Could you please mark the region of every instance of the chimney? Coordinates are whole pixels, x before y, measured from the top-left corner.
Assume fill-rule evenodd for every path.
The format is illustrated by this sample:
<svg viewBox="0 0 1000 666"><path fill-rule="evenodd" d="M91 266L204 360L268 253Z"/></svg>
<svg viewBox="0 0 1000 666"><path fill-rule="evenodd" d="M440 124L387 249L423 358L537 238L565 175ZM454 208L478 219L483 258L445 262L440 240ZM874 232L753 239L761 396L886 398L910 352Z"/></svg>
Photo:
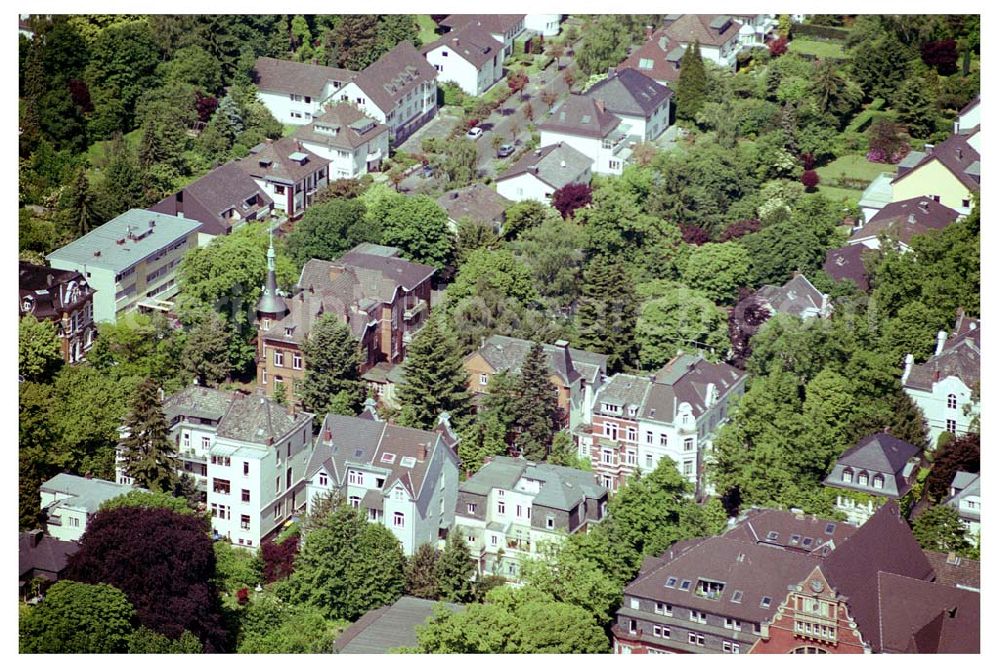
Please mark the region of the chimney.
<svg viewBox="0 0 1000 666"><path fill-rule="evenodd" d="M426 444L420 444L418 447L418 461L423 463L426 459L427 455L427 451L428 445Z"/></svg>
<svg viewBox="0 0 1000 666"><path fill-rule="evenodd" d="M325 429L323 432L323 441L329 442L332 441L332 433L329 429Z"/></svg>
<svg viewBox="0 0 1000 666"><path fill-rule="evenodd" d="M963 153L961 147L957 147L959 148L956 148L956 156L960 161L963 157Z"/></svg>
<svg viewBox="0 0 1000 666"><path fill-rule="evenodd" d="M344 270L343 267L335 264L331 264L328 271L329 279L332 281L341 274L342 274Z"/></svg>
<svg viewBox="0 0 1000 666"><path fill-rule="evenodd" d="M599 112L604 113L605 111L605 104L603 99L596 99L595 101L595 105L597 108Z"/></svg>
<svg viewBox="0 0 1000 666"><path fill-rule="evenodd" d="M914 362L914 357L912 353L906 355L905 359L904 372L901 379L902 383L906 382L910 373L911 373Z"/></svg>
<svg viewBox="0 0 1000 666"><path fill-rule="evenodd" d="M648 41L652 39L653 33L653 26L651 25L647 25L646 27L645 25L645 30L646 40Z"/></svg>
<svg viewBox="0 0 1000 666"><path fill-rule="evenodd" d="M947 333L943 330L938 332L937 337L937 344L935 352L935 356L938 356L942 353L944 345L947 339Z"/></svg>
<svg viewBox="0 0 1000 666"><path fill-rule="evenodd" d="M41 541L44 535L43 530L37 528L28 532L32 546L37 546Z"/></svg>
<svg viewBox="0 0 1000 666"><path fill-rule="evenodd" d="M561 339L555 342L554 345L562 351L564 362L568 372L573 366L568 341Z"/></svg>

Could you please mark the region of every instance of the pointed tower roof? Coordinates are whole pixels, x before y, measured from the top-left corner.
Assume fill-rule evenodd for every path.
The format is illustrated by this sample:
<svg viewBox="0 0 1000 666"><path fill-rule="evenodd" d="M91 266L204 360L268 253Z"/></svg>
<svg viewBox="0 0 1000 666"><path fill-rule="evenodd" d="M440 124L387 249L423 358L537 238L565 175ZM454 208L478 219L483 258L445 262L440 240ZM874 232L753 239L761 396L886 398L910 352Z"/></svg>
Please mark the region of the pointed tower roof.
<svg viewBox="0 0 1000 666"><path fill-rule="evenodd" d="M258 315L269 315L284 316L288 311L284 299L278 294L275 264L275 251L273 245L273 229L269 228L269 248L267 254L268 274L261 295L256 308Z"/></svg>

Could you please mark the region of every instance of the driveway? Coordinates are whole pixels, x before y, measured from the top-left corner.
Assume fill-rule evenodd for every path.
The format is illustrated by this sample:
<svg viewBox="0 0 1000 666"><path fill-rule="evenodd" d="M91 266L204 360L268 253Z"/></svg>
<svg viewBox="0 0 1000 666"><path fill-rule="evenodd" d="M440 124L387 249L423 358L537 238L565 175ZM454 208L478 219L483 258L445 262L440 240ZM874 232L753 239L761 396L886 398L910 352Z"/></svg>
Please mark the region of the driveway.
<svg viewBox="0 0 1000 666"><path fill-rule="evenodd" d="M459 121L457 117L446 114L439 110L433 119L421 127L406 139L403 143L396 147L396 150L411 153L421 153L421 142L426 138L447 138Z"/></svg>

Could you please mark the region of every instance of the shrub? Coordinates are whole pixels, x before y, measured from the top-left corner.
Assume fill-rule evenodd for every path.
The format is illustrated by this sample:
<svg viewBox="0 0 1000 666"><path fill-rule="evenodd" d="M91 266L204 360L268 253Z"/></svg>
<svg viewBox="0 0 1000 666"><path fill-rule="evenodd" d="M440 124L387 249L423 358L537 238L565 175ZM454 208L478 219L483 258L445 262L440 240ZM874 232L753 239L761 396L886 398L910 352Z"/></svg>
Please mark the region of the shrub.
<svg viewBox="0 0 1000 666"><path fill-rule="evenodd" d="M815 170L805 170L800 179L801 183L806 187L808 191L813 191L820 182L820 178L818 174Z"/></svg>

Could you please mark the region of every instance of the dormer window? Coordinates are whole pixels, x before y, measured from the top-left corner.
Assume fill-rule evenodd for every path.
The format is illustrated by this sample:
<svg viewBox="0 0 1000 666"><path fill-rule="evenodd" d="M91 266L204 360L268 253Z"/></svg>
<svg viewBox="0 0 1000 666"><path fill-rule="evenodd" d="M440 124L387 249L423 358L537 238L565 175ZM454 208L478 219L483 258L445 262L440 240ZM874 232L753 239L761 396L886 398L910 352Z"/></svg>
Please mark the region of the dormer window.
<svg viewBox="0 0 1000 666"><path fill-rule="evenodd" d="M725 585L725 583L717 581L699 579L694 593L708 599L716 600L721 598Z"/></svg>
<svg viewBox="0 0 1000 666"><path fill-rule="evenodd" d="M637 406L633 405L628 406L628 415L631 417L635 417L637 413Z"/></svg>
<svg viewBox="0 0 1000 666"><path fill-rule="evenodd" d="M602 403L602 411L613 414L621 414L621 406L609 403Z"/></svg>
<svg viewBox="0 0 1000 666"><path fill-rule="evenodd" d="M853 483L853 473L851 469L848 468L843 470L842 475L842 483Z"/></svg>
<svg viewBox="0 0 1000 666"><path fill-rule="evenodd" d="M876 474L872 480L873 484L873 488L880 489L884 488L884 477L880 474Z"/></svg>
<svg viewBox="0 0 1000 666"><path fill-rule="evenodd" d="M862 471L858 473L857 480L857 484L860 485L867 486L869 478L867 471Z"/></svg>
<svg viewBox="0 0 1000 666"><path fill-rule="evenodd" d="M284 336L290 338L292 337L293 333L293 328L291 327L285 327L284 332Z"/></svg>

